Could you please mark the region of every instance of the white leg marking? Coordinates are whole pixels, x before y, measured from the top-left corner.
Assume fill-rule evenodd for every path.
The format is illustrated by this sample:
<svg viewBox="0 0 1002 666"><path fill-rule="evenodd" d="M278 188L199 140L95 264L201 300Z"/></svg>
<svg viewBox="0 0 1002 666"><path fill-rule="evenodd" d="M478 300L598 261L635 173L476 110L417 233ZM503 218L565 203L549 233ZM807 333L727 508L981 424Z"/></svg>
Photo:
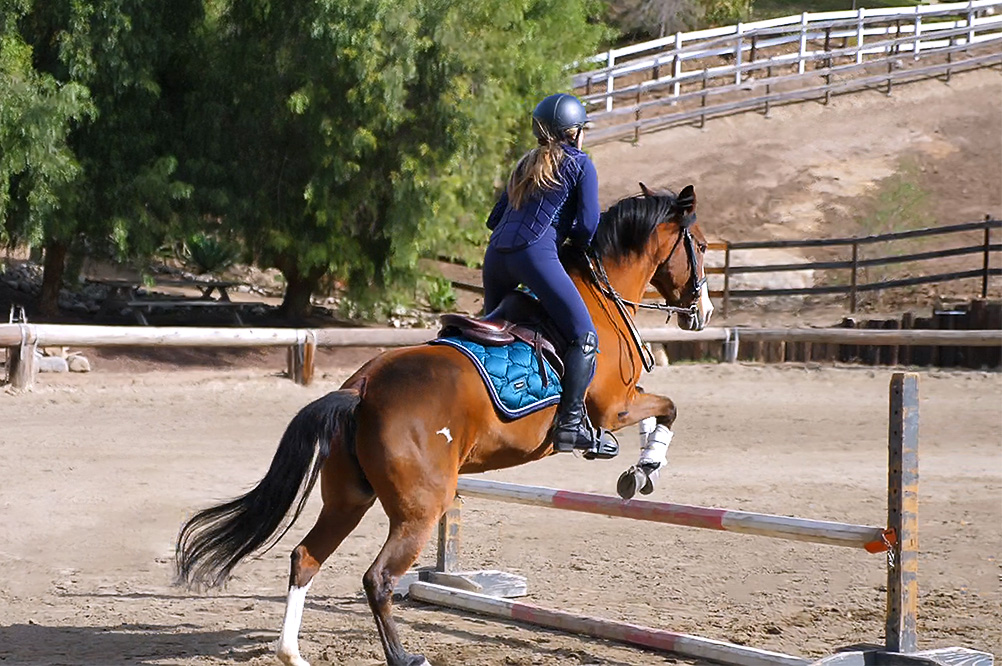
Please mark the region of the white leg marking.
<svg viewBox="0 0 1002 666"><path fill-rule="evenodd" d="M450 430L447 426L434 433L437 434L441 434L446 438L448 443L451 443L453 440L453 436L452 438Z"/></svg>
<svg viewBox="0 0 1002 666"><path fill-rule="evenodd" d="M705 281L700 290L700 296L697 308L697 313L698 329L701 330L707 326L710 320L714 308L708 294L708 289Z"/></svg>
<svg viewBox="0 0 1002 666"><path fill-rule="evenodd" d="M300 655L298 644L298 635L301 624L306 595L312 584L312 580L303 587L290 586L289 590L283 627L279 639L277 649L277 656L280 661L287 666L310 666Z"/></svg>

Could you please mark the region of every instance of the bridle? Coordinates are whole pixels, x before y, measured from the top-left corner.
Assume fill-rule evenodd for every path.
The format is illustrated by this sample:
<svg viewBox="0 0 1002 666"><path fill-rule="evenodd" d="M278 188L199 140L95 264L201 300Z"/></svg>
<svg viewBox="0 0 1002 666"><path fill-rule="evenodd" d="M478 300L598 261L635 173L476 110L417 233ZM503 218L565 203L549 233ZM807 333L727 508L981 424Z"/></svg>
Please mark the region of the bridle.
<svg viewBox="0 0 1002 666"><path fill-rule="evenodd" d="M646 303L629 300L620 295L612 286L599 255L590 248L585 252L585 256L591 279L601 293L614 303L641 356L645 371L650 372L655 364L653 354L644 344L631 314L626 306L667 312L666 324L672 313L684 314L694 318L698 311L698 299L707 280L705 273L702 279L698 279L698 264L695 245L691 229L696 220L696 213L691 211L680 218L680 233L664 262L669 262L680 243L684 244L691 272L695 301L687 308L658 303Z"/></svg>

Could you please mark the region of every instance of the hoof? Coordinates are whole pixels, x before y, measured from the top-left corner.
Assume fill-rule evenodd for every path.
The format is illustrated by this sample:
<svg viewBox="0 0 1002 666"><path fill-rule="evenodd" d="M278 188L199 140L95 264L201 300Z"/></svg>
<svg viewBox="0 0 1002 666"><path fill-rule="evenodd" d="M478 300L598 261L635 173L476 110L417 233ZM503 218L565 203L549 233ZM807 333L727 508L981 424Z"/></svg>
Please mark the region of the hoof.
<svg viewBox="0 0 1002 666"><path fill-rule="evenodd" d="M291 654L279 652L277 656L280 662L286 666L310 666L309 663L298 654Z"/></svg>
<svg viewBox="0 0 1002 666"><path fill-rule="evenodd" d="M409 655L409 658L404 662L404 666L431 666L430 662L422 655L418 654L413 655Z"/></svg>
<svg viewBox="0 0 1002 666"><path fill-rule="evenodd" d="M650 484L646 474L640 467L633 466L621 475L617 483L617 493L623 500L628 500L634 497L639 490L645 489Z"/></svg>

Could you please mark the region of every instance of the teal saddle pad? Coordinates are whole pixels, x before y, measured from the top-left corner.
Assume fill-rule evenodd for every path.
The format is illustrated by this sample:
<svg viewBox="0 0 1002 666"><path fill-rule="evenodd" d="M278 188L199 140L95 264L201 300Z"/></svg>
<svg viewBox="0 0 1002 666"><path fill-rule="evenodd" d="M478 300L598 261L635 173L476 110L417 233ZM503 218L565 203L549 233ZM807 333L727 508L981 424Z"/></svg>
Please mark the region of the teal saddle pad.
<svg viewBox="0 0 1002 666"><path fill-rule="evenodd" d="M487 346L456 336L437 338L428 344L448 345L460 351L471 360L483 379L494 404L501 414L513 420L559 402L561 391L560 379L548 362L544 361L546 376L545 386L539 370L539 362L531 346L519 340L505 346Z"/></svg>

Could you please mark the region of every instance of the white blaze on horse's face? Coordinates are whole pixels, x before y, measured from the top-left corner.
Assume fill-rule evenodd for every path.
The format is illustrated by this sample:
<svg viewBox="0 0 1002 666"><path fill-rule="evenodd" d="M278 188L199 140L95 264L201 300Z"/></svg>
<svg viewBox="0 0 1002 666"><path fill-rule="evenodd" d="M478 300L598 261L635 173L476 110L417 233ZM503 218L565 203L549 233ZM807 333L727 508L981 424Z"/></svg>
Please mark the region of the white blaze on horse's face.
<svg viewBox="0 0 1002 666"><path fill-rule="evenodd" d="M714 308L709 297L707 283L704 281L701 287L699 299L697 303L696 319L696 325L694 330L702 330L708 325Z"/></svg>
<svg viewBox="0 0 1002 666"><path fill-rule="evenodd" d="M714 308L709 296L705 268L705 248L705 241L699 245L699 257L697 262L698 268L698 275L697 280L701 285L696 306L696 311L690 330L703 330L709 323Z"/></svg>

